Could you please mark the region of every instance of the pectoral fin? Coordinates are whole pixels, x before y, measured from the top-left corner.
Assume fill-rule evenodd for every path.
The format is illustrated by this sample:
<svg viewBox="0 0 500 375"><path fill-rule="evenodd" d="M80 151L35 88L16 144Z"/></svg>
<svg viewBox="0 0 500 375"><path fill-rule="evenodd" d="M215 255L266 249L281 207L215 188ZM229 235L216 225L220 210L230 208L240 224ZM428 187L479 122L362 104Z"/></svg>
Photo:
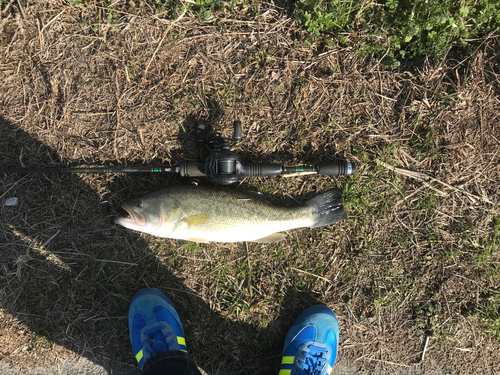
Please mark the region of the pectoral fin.
<svg viewBox="0 0 500 375"><path fill-rule="evenodd" d="M211 217L211 215L207 214L196 214L198 215L194 215L188 216L186 217L181 220L181 227L182 229L186 229L192 227L192 226L201 225L207 222Z"/></svg>
<svg viewBox="0 0 500 375"><path fill-rule="evenodd" d="M285 237L285 234L281 233L274 233L272 234L262 238L251 241L249 242L264 243L274 243L282 241Z"/></svg>

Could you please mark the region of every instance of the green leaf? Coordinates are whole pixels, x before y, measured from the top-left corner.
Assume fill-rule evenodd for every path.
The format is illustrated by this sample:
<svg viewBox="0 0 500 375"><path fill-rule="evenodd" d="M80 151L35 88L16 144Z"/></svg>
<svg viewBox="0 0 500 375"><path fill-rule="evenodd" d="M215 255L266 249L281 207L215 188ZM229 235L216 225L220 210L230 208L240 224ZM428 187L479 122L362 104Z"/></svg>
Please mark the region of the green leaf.
<svg viewBox="0 0 500 375"><path fill-rule="evenodd" d="M469 14L470 8L467 6L463 6L462 8L461 6L459 13L460 11L460 16L465 18Z"/></svg>

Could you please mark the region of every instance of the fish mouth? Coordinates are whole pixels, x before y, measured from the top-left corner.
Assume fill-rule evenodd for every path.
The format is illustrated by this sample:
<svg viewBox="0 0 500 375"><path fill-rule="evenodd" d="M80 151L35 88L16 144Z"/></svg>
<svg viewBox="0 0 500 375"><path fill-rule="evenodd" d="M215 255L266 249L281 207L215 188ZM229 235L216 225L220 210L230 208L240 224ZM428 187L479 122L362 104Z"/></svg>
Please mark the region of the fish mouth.
<svg viewBox="0 0 500 375"><path fill-rule="evenodd" d="M147 218L145 214L141 211L134 210L133 208L122 206L123 209L127 212L129 216L125 217L119 217L115 219L115 223L121 225L125 227L138 227L136 226L142 227L146 226L147 222Z"/></svg>

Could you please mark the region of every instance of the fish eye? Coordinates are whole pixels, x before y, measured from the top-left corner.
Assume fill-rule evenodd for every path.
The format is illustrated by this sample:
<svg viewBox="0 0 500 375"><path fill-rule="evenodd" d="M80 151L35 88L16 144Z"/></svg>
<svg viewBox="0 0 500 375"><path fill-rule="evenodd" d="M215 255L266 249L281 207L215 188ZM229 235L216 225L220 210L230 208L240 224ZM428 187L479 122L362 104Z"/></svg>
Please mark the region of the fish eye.
<svg viewBox="0 0 500 375"><path fill-rule="evenodd" d="M142 201L138 201L136 204L137 209L138 208L142 208L143 206L143 202Z"/></svg>

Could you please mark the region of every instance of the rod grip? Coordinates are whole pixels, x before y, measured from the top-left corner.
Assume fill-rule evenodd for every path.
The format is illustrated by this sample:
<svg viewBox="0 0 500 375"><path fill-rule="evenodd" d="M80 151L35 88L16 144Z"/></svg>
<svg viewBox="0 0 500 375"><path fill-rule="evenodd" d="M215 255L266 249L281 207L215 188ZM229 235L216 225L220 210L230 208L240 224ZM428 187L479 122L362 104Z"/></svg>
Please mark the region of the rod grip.
<svg viewBox="0 0 500 375"><path fill-rule="evenodd" d="M243 174L247 176L271 176L280 174L283 170L281 166L277 164L271 163L251 163L247 164L243 164Z"/></svg>
<svg viewBox="0 0 500 375"><path fill-rule="evenodd" d="M178 166L180 176L189 177L202 177L206 176L205 169L205 163L185 163L187 164L182 164Z"/></svg>
<svg viewBox="0 0 500 375"><path fill-rule="evenodd" d="M325 163L318 166L318 173L323 175L336 176L342 175L346 176L355 174L356 168L354 163L343 161L335 161L333 162Z"/></svg>

